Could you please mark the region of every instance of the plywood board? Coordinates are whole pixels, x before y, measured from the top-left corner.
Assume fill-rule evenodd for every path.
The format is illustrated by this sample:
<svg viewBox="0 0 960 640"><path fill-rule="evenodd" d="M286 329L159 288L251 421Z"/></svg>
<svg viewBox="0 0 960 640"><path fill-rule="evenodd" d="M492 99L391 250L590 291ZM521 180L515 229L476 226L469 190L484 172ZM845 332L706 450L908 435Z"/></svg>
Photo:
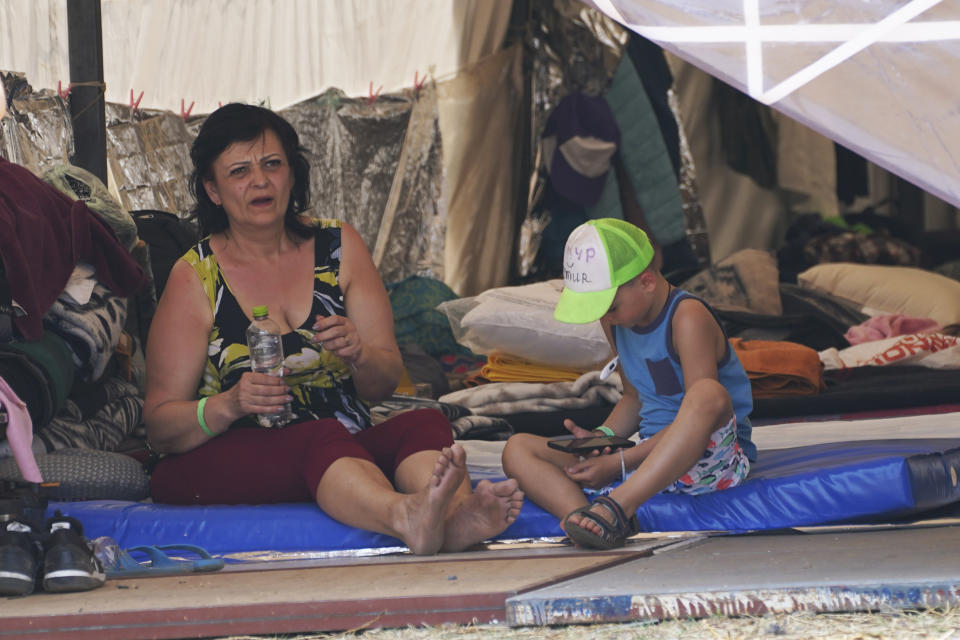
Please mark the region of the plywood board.
<svg viewBox="0 0 960 640"><path fill-rule="evenodd" d="M921 608L960 604L960 526L817 533L775 534L713 537L693 545L662 549L650 557L643 557L594 573L514 596L507 601L507 620L510 625L543 625L751 614L780 613L803 610L822 612L875 610L881 608Z"/></svg>
<svg viewBox="0 0 960 640"><path fill-rule="evenodd" d="M506 598L524 591L588 573L649 553L649 543L618 552L593 554L567 548L545 555L495 551L394 562L385 559L373 563L257 571L232 571L164 577L109 580L104 587L85 593L61 594L38 593L25 597L0 600L0 638L96 638L100 640L138 638L181 638L236 634L276 633L351 629L360 627L504 621Z"/></svg>

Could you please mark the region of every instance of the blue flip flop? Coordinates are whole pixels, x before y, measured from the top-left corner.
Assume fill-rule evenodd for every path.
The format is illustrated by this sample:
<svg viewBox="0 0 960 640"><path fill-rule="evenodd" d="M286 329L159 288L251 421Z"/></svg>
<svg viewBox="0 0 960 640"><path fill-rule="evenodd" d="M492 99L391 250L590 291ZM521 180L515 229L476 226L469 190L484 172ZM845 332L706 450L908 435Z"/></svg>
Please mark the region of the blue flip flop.
<svg viewBox="0 0 960 640"><path fill-rule="evenodd" d="M120 551L114 564L105 568L107 578L128 578L184 574L200 572L210 572L222 569L225 561L220 558L214 558L202 547L186 544L180 545L148 545L136 546ZM194 555L198 558L191 558L171 557L165 551L176 551ZM146 556L146 562L141 562L134 558L134 554L142 554Z"/></svg>

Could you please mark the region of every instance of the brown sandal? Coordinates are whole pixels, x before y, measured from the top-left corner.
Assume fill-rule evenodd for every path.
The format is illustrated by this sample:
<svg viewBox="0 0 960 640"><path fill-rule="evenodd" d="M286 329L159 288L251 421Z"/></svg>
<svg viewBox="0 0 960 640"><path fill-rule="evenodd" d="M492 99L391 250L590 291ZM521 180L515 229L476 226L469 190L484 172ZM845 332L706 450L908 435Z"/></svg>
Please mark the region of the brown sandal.
<svg viewBox="0 0 960 640"><path fill-rule="evenodd" d="M601 495L596 498L593 504L576 509L567 516L564 521L564 528L569 538L579 545L587 548L608 550L623 546L627 538L639 532L640 528L635 513L628 518L621 505L608 496ZM569 517L578 514L591 520L603 531L599 536L592 531L581 526L569 522ZM590 509L598 503L607 509L612 517L612 521L608 521Z"/></svg>

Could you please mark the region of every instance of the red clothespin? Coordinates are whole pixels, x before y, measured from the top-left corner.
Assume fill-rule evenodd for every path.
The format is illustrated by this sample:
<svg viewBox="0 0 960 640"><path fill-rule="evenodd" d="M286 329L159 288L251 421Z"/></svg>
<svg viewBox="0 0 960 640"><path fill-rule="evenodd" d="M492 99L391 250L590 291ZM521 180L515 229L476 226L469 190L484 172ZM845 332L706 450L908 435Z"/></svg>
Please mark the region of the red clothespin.
<svg viewBox="0 0 960 640"><path fill-rule="evenodd" d="M421 90L427 79L427 74L421 79L419 79L418 72L415 72L413 87L416 96L418 96Z"/></svg>
<svg viewBox="0 0 960 640"><path fill-rule="evenodd" d="M374 93L373 88L373 83L371 80L369 87L368 105L372 105L378 97L382 89L382 84Z"/></svg>
<svg viewBox="0 0 960 640"><path fill-rule="evenodd" d="M222 108L223 104L222 106L222 101L218 101L218 108Z"/></svg>
<svg viewBox="0 0 960 640"><path fill-rule="evenodd" d="M58 81L58 90L57 88L58 95L62 100L66 100L72 90L72 83L70 83L65 91L62 90L62 81Z"/></svg>
<svg viewBox="0 0 960 640"><path fill-rule="evenodd" d="M181 115L185 121L189 118L191 112L195 102L193 100L189 107L185 111L184 108L185 103L184 99L181 99Z"/></svg>
<svg viewBox="0 0 960 640"><path fill-rule="evenodd" d="M130 98L131 116L135 114L138 109L141 100L144 94L142 90L136 100L134 100L134 91L132 88L130 91Z"/></svg>

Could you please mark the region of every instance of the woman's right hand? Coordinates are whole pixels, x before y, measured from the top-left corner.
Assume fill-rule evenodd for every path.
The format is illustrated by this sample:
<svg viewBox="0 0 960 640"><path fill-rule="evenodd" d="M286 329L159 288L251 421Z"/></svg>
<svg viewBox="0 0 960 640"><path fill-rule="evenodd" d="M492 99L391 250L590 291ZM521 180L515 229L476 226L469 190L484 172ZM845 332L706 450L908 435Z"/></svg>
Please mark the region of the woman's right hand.
<svg viewBox="0 0 960 640"><path fill-rule="evenodd" d="M240 417L253 414L267 414L283 412L285 404L293 399L283 377L248 371L243 373L239 381L227 392L233 394L233 406L237 408ZM289 374L289 369L284 368L284 375Z"/></svg>

